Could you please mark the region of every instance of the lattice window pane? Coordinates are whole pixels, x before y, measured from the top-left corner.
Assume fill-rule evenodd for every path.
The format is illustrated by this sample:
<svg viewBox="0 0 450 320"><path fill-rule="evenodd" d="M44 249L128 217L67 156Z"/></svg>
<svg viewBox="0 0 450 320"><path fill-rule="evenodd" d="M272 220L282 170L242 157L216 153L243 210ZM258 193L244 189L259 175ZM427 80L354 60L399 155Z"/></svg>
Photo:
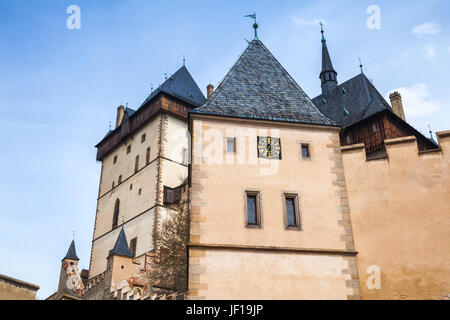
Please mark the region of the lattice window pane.
<svg viewBox="0 0 450 320"><path fill-rule="evenodd" d="M256 196L247 196L247 206L248 220L248 224L251 225L256 225L257 223L257 219Z"/></svg>
<svg viewBox="0 0 450 320"><path fill-rule="evenodd" d="M286 206L287 222L288 226L295 226L297 225L296 221L295 206L295 199L291 198L287 198L286 201Z"/></svg>

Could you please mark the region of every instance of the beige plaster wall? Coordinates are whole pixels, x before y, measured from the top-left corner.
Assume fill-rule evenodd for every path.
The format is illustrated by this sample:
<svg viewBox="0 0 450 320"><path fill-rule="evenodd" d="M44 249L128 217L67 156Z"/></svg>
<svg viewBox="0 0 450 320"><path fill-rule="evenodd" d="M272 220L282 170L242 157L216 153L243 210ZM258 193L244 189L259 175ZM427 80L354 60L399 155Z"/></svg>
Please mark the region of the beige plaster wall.
<svg viewBox="0 0 450 320"><path fill-rule="evenodd" d="M154 208L126 223L124 227L128 243L129 245L132 238L137 237L136 256L138 257L153 249L153 229L155 218L155 208ZM90 270L90 277L100 274L106 270L107 261L106 259L110 251L114 246L120 231L120 227L119 227L99 238L93 242L91 263Z"/></svg>
<svg viewBox="0 0 450 320"><path fill-rule="evenodd" d="M339 130L315 126L293 125L270 122L244 121L196 116L193 120L193 151L191 221L189 272L189 294L192 299L301 299L305 298L330 299L359 298L359 283L354 255L345 256L354 249L339 142ZM284 192L298 193L302 230L285 230ZM261 199L262 223L260 228L246 228L246 190L259 190ZM268 136L281 139L282 160L257 159L257 136ZM225 153L225 137L236 136L236 154ZM310 144L311 159L303 159L301 153L301 143ZM309 250L310 254L298 251L287 253L286 248ZM324 251L338 251L333 257Z"/></svg>
<svg viewBox="0 0 450 320"><path fill-rule="evenodd" d="M332 299L339 300L344 300L353 294L353 289L346 287L346 282L351 280L351 275L341 272L348 268L348 259L340 256L320 255L296 253L284 253L249 251L223 250L210 250L192 249L190 253L191 259L198 260L195 265L201 268L201 272L197 277L200 285L192 284L190 288L190 294L194 295L194 299L213 299L226 300L231 299L254 300L275 300L279 299L292 300ZM195 266L193 272L197 271Z"/></svg>
<svg viewBox="0 0 450 320"><path fill-rule="evenodd" d="M362 295L364 299L437 299L450 298L450 245L450 132L438 134L442 151L418 154L417 144L414 137L400 138L386 141L388 158L374 161L366 161L364 147L358 146L343 147L343 157L350 209L355 239L356 250L360 252L357 258L361 284ZM380 268L381 289L369 289L367 282L374 272L367 273L367 268L374 265ZM374 285L374 278L370 278L370 283Z"/></svg>
<svg viewBox="0 0 450 320"><path fill-rule="evenodd" d="M36 286L32 288L30 285L18 280L12 278L6 277L0 275L0 300L35 300L37 290L40 288Z"/></svg>
<svg viewBox="0 0 450 320"><path fill-rule="evenodd" d="M341 238L345 228L338 223L342 218L341 197L342 187L337 185L336 162L341 153L336 153L339 131L302 127L271 127L272 131L265 131L267 126L233 122L229 123L209 120L194 120L194 155L200 147L204 150L201 160L198 155L193 161L192 186L192 211L201 217L201 223L192 226L198 235L191 242L207 244L227 244L334 249L346 249L346 242ZM250 138L237 134L237 155L244 153L256 156L257 151L256 142L256 135L281 137L282 153L282 161L257 159L255 164L244 163L224 164L207 163L205 150L211 146L205 140L202 147L198 141L210 129L216 130L226 138L228 129L232 130L237 128L257 130ZM284 225L283 192L293 192L299 194L299 204L303 230L299 231L285 230ZM245 194L246 189L260 190L262 213L262 227L258 229L246 229ZM302 159L300 145L303 141L311 144L311 159ZM264 174L263 168L269 168L270 164L280 166L270 174Z"/></svg>

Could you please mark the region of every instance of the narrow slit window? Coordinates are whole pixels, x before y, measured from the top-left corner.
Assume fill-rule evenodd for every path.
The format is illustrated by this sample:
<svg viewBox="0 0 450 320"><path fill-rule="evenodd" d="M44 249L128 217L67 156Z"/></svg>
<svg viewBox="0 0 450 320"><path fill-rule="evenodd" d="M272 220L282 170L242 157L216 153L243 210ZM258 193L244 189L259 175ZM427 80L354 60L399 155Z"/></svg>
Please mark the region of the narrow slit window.
<svg viewBox="0 0 450 320"><path fill-rule="evenodd" d="M143 134L141 137L141 143L145 142L146 138L146 134Z"/></svg>
<svg viewBox="0 0 450 320"><path fill-rule="evenodd" d="M228 137L226 141L226 148L227 152L232 153L234 153L236 151L235 146L235 138L233 137Z"/></svg>
<svg viewBox="0 0 450 320"><path fill-rule="evenodd" d="M347 135L347 139L345 140L347 140L347 144L350 144L350 137L351 136Z"/></svg>
<svg viewBox="0 0 450 320"><path fill-rule="evenodd" d="M127 146L127 153L128 155L131 151L131 145Z"/></svg>
<svg viewBox="0 0 450 320"><path fill-rule="evenodd" d="M310 158L310 154L309 145L307 144L303 144L301 145L302 153L302 157L305 158Z"/></svg>
<svg viewBox="0 0 450 320"><path fill-rule="evenodd" d="M137 239L138 238L133 238L130 242L130 250L134 258L136 255Z"/></svg>
<svg viewBox="0 0 450 320"><path fill-rule="evenodd" d="M118 158L116 154L113 159L113 164L116 164L117 162L117 158Z"/></svg>
<svg viewBox="0 0 450 320"><path fill-rule="evenodd" d="M118 184L121 184L122 182L122 175L120 175L118 179Z"/></svg>
<svg viewBox="0 0 450 320"><path fill-rule="evenodd" d="M147 166L150 162L150 148L151 147L147 148L146 155L146 164Z"/></svg>
<svg viewBox="0 0 450 320"><path fill-rule="evenodd" d="M291 229L300 230L301 226L300 219L300 215L298 201L298 195L294 194L285 194L284 198L285 200L285 225L286 229Z"/></svg>
<svg viewBox="0 0 450 320"><path fill-rule="evenodd" d="M247 226L250 227L257 227L261 226L261 218L260 203L260 199L259 192L255 191L247 191L246 194L246 218Z"/></svg>
<svg viewBox="0 0 450 320"><path fill-rule="evenodd" d="M376 134L377 130L376 124L373 124L372 127L374 134L375 132Z"/></svg>
<svg viewBox="0 0 450 320"><path fill-rule="evenodd" d="M139 168L139 156L136 156L135 165L135 173L138 172Z"/></svg>

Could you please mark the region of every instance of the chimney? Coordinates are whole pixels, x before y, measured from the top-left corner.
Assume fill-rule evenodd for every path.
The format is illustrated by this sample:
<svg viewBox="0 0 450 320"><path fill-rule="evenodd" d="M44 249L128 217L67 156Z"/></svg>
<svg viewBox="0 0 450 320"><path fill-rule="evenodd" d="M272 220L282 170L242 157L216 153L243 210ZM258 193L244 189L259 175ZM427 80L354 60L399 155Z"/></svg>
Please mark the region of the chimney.
<svg viewBox="0 0 450 320"><path fill-rule="evenodd" d="M401 96L399 92L395 91L394 93L390 94L389 98L390 98L393 111L396 115L405 121L405 116L403 107L402 100Z"/></svg>
<svg viewBox="0 0 450 320"><path fill-rule="evenodd" d="M122 121L124 117L124 106L120 105L117 109L116 127L116 128L119 127L122 122Z"/></svg>
<svg viewBox="0 0 450 320"><path fill-rule="evenodd" d="M214 86L211 84L210 83L207 87L207 99L209 99L214 91Z"/></svg>

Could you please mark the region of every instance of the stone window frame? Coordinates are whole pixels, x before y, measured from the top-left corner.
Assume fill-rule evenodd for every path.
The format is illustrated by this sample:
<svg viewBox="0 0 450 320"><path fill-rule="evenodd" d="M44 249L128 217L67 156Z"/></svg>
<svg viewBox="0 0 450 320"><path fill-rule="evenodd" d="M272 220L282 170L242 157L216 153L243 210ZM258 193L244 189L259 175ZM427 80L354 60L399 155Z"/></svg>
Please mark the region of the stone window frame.
<svg viewBox="0 0 450 320"><path fill-rule="evenodd" d="M141 135L141 143L144 143L146 139L146 134L145 133Z"/></svg>
<svg viewBox="0 0 450 320"><path fill-rule="evenodd" d="M281 195L283 212L283 225L285 230L290 231L302 231L304 230L301 212L301 203L299 193L294 191L282 191ZM288 225L287 216L286 199L294 199L295 216L296 220L296 226L290 226Z"/></svg>
<svg viewBox="0 0 450 320"><path fill-rule="evenodd" d="M313 155L313 147L311 142L309 141L300 141L299 143L300 155L300 159L303 160L308 161L312 161ZM305 145L308 149L308 151L309 157L303 157L303 148Z"/></svg>
<svg viewBox="0 0 450 320"><path fill-rule="evenodd" d="M263 229L263 225L262 204L262 199L261 190L257 189L249 188L245 188L243 193L244 219L244 224L245 228L254 229ZM257 224L253 225L248 223L248 218L247 197L249 196L256 196L256 212Z"/></svg>

